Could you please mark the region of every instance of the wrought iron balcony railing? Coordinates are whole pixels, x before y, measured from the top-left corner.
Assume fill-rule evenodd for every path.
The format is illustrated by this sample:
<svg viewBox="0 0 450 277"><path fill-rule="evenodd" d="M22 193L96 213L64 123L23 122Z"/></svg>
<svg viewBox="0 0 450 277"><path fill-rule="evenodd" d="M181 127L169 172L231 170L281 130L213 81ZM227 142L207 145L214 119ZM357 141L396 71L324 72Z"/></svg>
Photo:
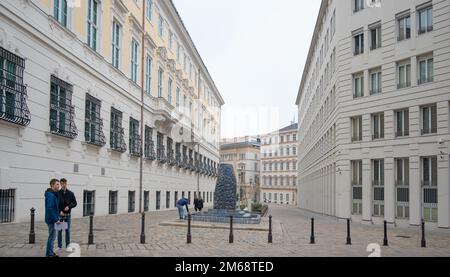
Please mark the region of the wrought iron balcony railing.
<svg viewBox="0 0 450 277"><path fill-rule="evenodd" d="M179 168L182 168L183 167L183 163L182 156L180 152L178 152L175 154L176 164Z"/></svg>
<svg viewBox="0 0 450 277"><path fill-rule="evenodd" d="M50 104L50 132L54 134L72 139L74 139L78 136L78 132L74 120L75 108L73 105L69 106L65 106L60 104Z"/></svg>
<svg viewBox="0 0 450 277"><path fill-rule="evenodd" d="M111 149L120 152L126 152L127 148L127 146L124 139L124 128L120 127L115 127L117 128L112 128L110 132L110 145Z"/></svg>
<svg viewBox="0 0 450 277"><path fill-rule="evenodd" d="M175 166L177 165L177 161L175 157L175 154L173 150L169 150L167 154L168 158L167 156L168 164L171 166Z"/></svg>
<svg viewBox="0 0 450 277"><path fill-rule="evenodd" d="M167 162L167 157L165 151L165 147L163 145L159 145L157 151L157 158L158 162L162 163L163 164Z"/></svg>
<svg viewBox="0 0 450 277"><path fill-rule="evenodd" d="M144 147L145 155L145 159L152 161L156 160L156 156L154 142L153 140L147 140Z"/></svg>
<svg viewBox="0 0 450 277"><path fill-rule="evenodd" d="M141 157L142 153L141 145L142 141L141 136L136 134L132 135L131 135L129 139L129 149L130 155L137 157Z"/></svg>
<svg viewBox="0 0 450 277"><path fill-rule="evenodd" d="M103 132L103 120L98 117L94 119L86 119L85 139L87 143L102 147L106 144L106 140L105 136Z"/></svg>

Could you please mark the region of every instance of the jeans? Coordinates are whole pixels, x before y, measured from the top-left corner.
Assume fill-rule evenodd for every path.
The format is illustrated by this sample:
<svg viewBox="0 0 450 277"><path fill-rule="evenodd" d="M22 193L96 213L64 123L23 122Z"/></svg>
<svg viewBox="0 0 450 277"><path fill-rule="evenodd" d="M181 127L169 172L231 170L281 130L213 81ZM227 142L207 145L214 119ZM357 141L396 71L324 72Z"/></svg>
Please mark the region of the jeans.
<svg viewBox="0 0 450 277"><path fill-rule="evenodd" d="M53 251L53 247L55 239L55 229L54 224L46 224L48 225L49 233L47 244L46 255L46 257L48 257L52 256L54 252Z"/></svg>
<svg viewBox="0 0 450 277"><path fill-rule="evenodd" d="M184 206L182 206L178 204L175 206L178 208L179 214L179 218L180 220L184 220L185 219L184 216Z"/></svg>
<svg viewBox="0 0 450 277"><path fill-rule="evenodd" d="M69 214L65 217L67 224L67 228L65 231L65 235L66 249L70 242L70 231L71 219L71 215ZM58 248L62 248L62 230L60 231L58 231Z"/></svg>

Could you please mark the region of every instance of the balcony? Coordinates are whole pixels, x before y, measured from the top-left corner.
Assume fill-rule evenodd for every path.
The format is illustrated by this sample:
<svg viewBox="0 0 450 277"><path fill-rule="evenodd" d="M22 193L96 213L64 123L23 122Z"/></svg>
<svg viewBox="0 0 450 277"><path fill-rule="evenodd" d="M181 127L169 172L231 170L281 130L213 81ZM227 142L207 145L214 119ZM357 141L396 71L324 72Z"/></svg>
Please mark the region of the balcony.
<svg viewBox="0 0 450 277"><path fill-rule="evenodd" d="M154 142L153 140L146 141L144 148L145 146L144 152L145 150L145 159L151 161L157 160L156 159L156 155L155 151Z"/></svg>
<svg viewBox="0 0 450 277"><path fill-rule="evenodd" d="M165 147L163 145L159 145L157 151L157 161L162 164L165 164L167 161L167 157L165 151Z"/></svg>
<svg viewBox="0 0 450 277"><path fill-rule="evenodd" d="M136 134L132 135L131 135L129 139L129 151L131 156L137 157L141 157L142 153L141 145L142 141L141 136Z"/></svg>
<svg viewBox="0 0 450 277"><path fill-rule="evenodd" d="M191 157L189 160L189 165L188 163L189 167L189 170L193 171L191 172L195 171L196 167L195 169L194 161Z"/></svg>
<svg viewBox="0 0 450 277"><path fill-rule="evenodd" d="M187 170L188 170L190 169L189 164L189 160L187 155L183 155L183 168Z"/></svg>
<svg viewBox="0 0 450 277"><path fill-rule="evenodd" d="M92 119L86 119L86 123L89 127L85 130L85 137L86 143L101 147L103 147L106 143L106 139L103 132L103 121L102 119L97 117L98 118Z"/></svg>
<svg viewBox="0 0 450 277"><path fill-rule="evenodd" d="M176 161L174 152L173 150L169 150L167 154L168 165L169 164L171 166L175 166L177 165L177 161Z"/></svg>
<svg viewBox="0 0 450 277"><path fill-rule="evenodd" d="M122 153L126 152L127 148L127 146L124 139L124 129L120 127L115 127L117 128L112 128L110 132L110 146L112 150L117 151Z"/></svg>
<svg viewBox="0 0 450 277"><path fill-rule="evenodd" d="M180 167L178 168L183 168L183 163L182 156L180 152L176 152L175 158L176 162L176 166Z"/></svg>
<svg viewBox="0 0 450 277"><path fill-rule="evenodd" d="M202 169L201 168L201 164L197 159L195 162L195 172L200 173L201 173Z"/></svg>
<svg viewBox="0 0 450 277"><path fill-rule="evenodd" d="M65 106L60 104L50 104L50 133L67 138L74 139L78 136L78 132L74 120L75 112L75 108L73 105L69 106ZM53 113L57 116L52 116Z"/></svg>

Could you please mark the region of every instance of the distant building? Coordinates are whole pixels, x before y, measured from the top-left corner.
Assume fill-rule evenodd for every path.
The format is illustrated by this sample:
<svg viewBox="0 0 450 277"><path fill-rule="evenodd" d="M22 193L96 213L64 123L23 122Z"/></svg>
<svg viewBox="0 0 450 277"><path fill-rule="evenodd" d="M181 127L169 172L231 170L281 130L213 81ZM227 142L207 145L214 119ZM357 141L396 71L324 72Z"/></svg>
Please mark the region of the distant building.
<svg viewBox="0 0 450 277"><path fill-rule="evenodd" d="M220 152L220 159L221 163L229 164L233 165L238 187L237 190L238 195L237 197L241 204L242 205L247 205L250 203L256 203L260 201L259 197L260 189L260 143L258 138L252 137L241 137L243 138L224 139L221 141Z"/></svg>
<svg viewBox="0 0 450 277"><path fill-rule="evenodd" d="M297 153L298 144L297 140L298 124L291 124L291 125L274 132L267 134L261 136L261 192L260 196L262 202L296 206L297 204Z"/></svg>

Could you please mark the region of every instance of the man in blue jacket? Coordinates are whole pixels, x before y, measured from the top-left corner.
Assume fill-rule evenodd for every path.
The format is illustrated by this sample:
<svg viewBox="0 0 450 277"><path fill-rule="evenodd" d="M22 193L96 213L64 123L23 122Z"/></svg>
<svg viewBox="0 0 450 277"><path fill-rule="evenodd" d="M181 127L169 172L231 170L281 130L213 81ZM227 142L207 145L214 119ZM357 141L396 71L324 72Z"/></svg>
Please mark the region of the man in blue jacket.
<svg viewBox="0 0 450 277"><path fill-rule="evenodd" d="M179 218L180 220L184 220L185 219L184 212L184 206L186 206L187 213L189 213L188 204L189 204L189 200L186 198L184 197L177 201L176 207L178 208L179 214Z"/></svg>
<svg viewBox="0 0 450 277"><path fill-rule="evenodd" d="M53 251L53 247L55 239L55 224L60 224L59 219L59 203L57 194L59 189L59 181L56 179L52 179L50 182L50 188L47 189L45 193L45 221L48 226L49 234L48 240L47 242L46 257L58 257Z"/></svg>

